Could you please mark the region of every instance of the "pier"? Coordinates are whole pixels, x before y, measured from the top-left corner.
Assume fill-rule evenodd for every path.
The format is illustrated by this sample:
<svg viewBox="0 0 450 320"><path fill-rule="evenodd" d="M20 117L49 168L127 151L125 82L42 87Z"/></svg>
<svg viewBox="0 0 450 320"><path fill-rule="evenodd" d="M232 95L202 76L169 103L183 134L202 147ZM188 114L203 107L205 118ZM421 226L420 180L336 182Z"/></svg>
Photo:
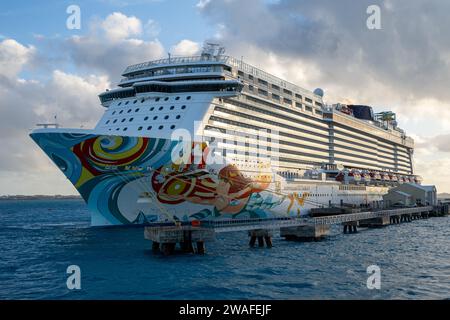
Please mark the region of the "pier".
<svg viewBox="0 0 450 320"><path fill-rule="evenodd" d="M206 249L205 242L215 241L217 233L244 231L248 232L250 247L266 247L271 248L273 245L272 238L274 231L279 231L281 236L287 240L304 241L317 241L327 236L332 225L343 225L343 233L357 233L359 228L379 228L394 224L405 223L420 219L426 219L431 216L441 216L448 215L449 211L448 206L422 206L424 207L395 208L367 211L351 210L352 213L346 213L327 215L331 212L337 212L335 208L316 209L316 217L303 217L295 218L291 217L277 218L211 220L201 221L195 221L190 224L183 224L179 222L174 225L164 225L146 226L144 232L145 238L153 242L152 249L155 253L160 252L167 256L174 253L178 244L180 252L204 254Z"/></svg>

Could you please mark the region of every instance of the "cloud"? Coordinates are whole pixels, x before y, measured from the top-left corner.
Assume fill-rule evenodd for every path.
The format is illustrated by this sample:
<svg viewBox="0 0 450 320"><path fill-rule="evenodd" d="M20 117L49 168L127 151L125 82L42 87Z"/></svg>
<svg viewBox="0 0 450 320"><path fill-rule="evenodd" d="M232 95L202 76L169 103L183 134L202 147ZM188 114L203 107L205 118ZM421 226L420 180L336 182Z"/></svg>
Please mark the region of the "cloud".
<svg viewBox="0 0 450 320"><path fill-rule="evenodd" d="M149 37L153 38L158 36L161 31L161 28L159 24L155 20L151 19L149 19L145 25L144 28L144 34Z"/></svg>
<svg viewBox="0 0 450 320"><path fill-rule="evenodd" d="M57 70L53 71L49 79L44 82L33 80L18 79L18 75L20 71L29 69L37 53L35 48L25 46L12 39L6 39L0 43L0 70L2 77L0 77L0 140L3 150L0 154L0 194L25 193L74 193L73 189L66 181L64 177L28 136L30 130L37 123L44 123L53 122L53 116L57 113L59 122L68 127L78 127L83 124L93 127L103 112L96 95L110 85L106 76L92 76L82 77ZM46 183L42 184L42 175L45 175ZM47 184L49 181L60 181L56 184ZM32 188L41 183L42 188Z"/></svg>
<svg viewBox="0 0 450 320"><path fill-rule="evenodd" d="M13 39L0 39L0 142L4 151L0 155L0 194L30 194L37 193L50 194L54 193L73 194L77 191L68 183L64 176L28 136L35 124L54 122L55 114L61 126L76 128L94 128L104 111L98 100L98 94L114 86L112 82L118 81L121 73L128 65L162 57L165 51L161 43L153 37L157 35L159 26L156 21L150 20L144 24L135 17L116 12L109 15L102 20L93 20L87 34L82 36L72 36L68 38L56 37L49 38L42 36L36 37L38 47L24 45ZM195 43L187 40L178 47L187 50L193 50ZM44 175L45 183L41 182ZM25 76L21 79L22 71Z"/></svg>
<svg viewBox="0 0 450 320"><path fill-rule="evenodd" d="M129 17L123 14L118 12L114 12L101 22L101 27L105 34L106 38L112 41L118 41L126 39L131 37L138 36L142 34L143 29L141 21L137 18L133 16Z"/></svg>
<svg viewBox="0 0 450 320"><path fill-rule="evenodd" d="M97 72L108 75L109 79L119 80L121 74L127 66L146 61L160 58L164 55L165 51L163 46L158 39L147 40L143 40L141 36L150 33L156 34L157 22L150 20L144 27L140 20L135 17L129 17L117 12L107 16L104 20L98 21L94 21L91 25L90 32L84 36L73 36L64 40L60 46L65 55L79 68L83 69L88 73Z"/></svg>
<svg viewBox="0 0 450 320"><path fill-rule="evenodd" d="M185 56L196 55L200 53L201 48L199 43L189 40L186 39L181 41L178 44L174 45L171 49L171 54L181 56Z"/></svg>
<svg viewBox="0 0 450 320"><path fill-rule="evenodd" d="M13 78L19 74L25 64L27 64L34 57L36 49L32 46L24 46L16 41L12 39L5 39L0 42L0 75L9 78Z"/></svg>
<svg viewBox="0 0 450 320"><path fill-rule="evenodd" d="M324 86L332 86L337 89L354 88L364 88L369 85L395 90L397 94L414 99L436 98L441 101L447 101L450 95L447 85L450 80L450 39L442 30L450 30L450 20L445 17L450 10L450 3L446 1L425 2L418 0L392 2L388 1L363 0L355 2L348 0L339 1L327 0L317 1L295 0L282 0L275 2L251 0L246 1L219 0L202 3L200 11L209 21L222 25L221 40L234 51L238 48L245 52L246 47L257 47L263 52L272 53L276 56L312 65L324 72L316 79ZM381 6L382 30L369 30L366 26L366 8L374 3Z"/></svg>

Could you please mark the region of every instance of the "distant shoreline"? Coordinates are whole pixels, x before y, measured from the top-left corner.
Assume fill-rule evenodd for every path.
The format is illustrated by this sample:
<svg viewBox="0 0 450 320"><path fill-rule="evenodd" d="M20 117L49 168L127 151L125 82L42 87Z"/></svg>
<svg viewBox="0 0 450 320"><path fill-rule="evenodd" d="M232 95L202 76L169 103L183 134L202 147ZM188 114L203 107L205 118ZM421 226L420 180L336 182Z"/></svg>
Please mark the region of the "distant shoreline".
<svg viewBox="0 0 450 320"><path fill-rule="evenodd" d="M0 196L0 201L22 200L82 200L81 196L73 195L29 195L31 196L25 195L10 195L6 196Z"/></svg>

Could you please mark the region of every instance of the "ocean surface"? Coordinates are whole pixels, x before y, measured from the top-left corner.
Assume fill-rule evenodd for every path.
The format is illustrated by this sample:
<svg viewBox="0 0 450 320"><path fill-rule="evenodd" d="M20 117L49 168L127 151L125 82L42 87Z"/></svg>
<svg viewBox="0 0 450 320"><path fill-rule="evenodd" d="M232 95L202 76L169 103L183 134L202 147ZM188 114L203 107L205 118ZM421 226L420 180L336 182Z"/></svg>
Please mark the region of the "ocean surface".
<svg viewBox="0 0 450 320"><path fill-rule="evenodd" d="M273 249L249 248L246 232L219 234L216 242L207 244L207 254L203 256L191 255L176 255L168 257L152 254L150 241L144 240L142 228L89 228L89 214L83 202L78 200L56 200L52 201L0 201L0 299L403 299L450 299L450 218L433 218L395 225L380 229L363 230L356 234L343 235L341 228L336 227L325 241L304 243L288 242L275 235ZM71 291L66 286L67 275L66 270L69 265L78 265L81 270L81 289ZM368 290L366 283L368 276L366 268L371 265L378 265L381 270L381 289Z"/></svg>

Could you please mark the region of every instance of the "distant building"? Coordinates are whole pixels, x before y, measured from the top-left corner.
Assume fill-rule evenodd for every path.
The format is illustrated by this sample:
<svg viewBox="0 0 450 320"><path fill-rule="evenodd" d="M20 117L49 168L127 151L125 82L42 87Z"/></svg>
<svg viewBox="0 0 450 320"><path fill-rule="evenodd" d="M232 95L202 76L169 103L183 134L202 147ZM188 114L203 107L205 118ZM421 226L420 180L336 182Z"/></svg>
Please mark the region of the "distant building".
<svg viewBox="0 0 450 320"><path fill-rule="evenodd" d="M388 193L383 196L383 200L390 205L399 204L406 206L423 205L437 205L437 191L434 185L427 186L409 183L405 183L390 189Z"/></svg>

